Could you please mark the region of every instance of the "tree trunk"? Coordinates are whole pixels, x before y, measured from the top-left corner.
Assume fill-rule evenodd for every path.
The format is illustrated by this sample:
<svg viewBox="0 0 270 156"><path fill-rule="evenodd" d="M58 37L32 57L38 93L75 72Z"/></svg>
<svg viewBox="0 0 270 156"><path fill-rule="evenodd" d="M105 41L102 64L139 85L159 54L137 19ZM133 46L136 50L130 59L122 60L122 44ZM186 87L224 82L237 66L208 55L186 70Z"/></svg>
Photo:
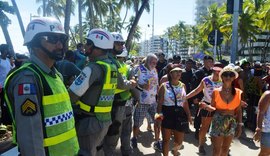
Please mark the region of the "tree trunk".
<svg viewBox="0 0 270 156"><path fill-rule="evenodd" d="M5 37L6 42L9 46L11 50L11 54L13 57L15 53L13 47L9 33L7 27L8 26L2 23L0 23L3 33Z"/></svg>
<svg viewBox="0 0 270 156"><path fill-rule="evenodd" d="M66 5L65 14L64 27L65 33L69 36L70 23L71 9L72 4L72 0L66 0ZM68 48L68 40L67 43L64 48L66 51Z"/></svg>
<svg viewBox="0 0 270 156"><path fill-rule="evenodd" d="M25 30L22 20L18 7L15 0L11 0L16 14L17 16L17 17L20 27L23 38L25 34Z"/></svg>
<svg viewBox="0 0 270 156"><path fill-rule="evenodd" d="M46 17L46 0L43 0L43 17Z"/></svg>
<svg viewBox="0 0 270 156"><path fill-rule="evenodd" d="M83 41L82 30L82 0L78 0L78 11L79 25L79 31L80 43L84 42Z"/></svg>
<svg viewBox="0 0 270 156"><path fill-rule="evenodd" d="M94 12L93 7L92 0L89 0L89 12L90 24L89 22L90 26L90 30L93 29L95 24L93 23L95 23L94 19L95 21L94 16Z"/></svg>
<svg viewBox="0 0 270 156"><path fill-rule="evenodd" d="M131 44L133 37L135 31L141 16L146 6L147 3L148 5L149 0L143 0L143 2L138 12L135 17L134 22L133 20L132 26L128 35L126 42L126 48L128 52L128 54L131 48Z"/></svg>

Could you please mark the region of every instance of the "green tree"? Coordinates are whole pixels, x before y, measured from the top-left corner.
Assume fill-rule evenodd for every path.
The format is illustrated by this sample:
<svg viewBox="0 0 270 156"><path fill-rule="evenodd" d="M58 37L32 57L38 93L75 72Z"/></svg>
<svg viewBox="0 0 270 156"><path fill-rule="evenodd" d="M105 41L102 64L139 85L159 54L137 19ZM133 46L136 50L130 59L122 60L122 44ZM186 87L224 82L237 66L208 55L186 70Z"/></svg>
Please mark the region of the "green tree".
<svg viewBox="0 0 270 156"><path fill-rule="evenodd" d="M11 39L7 28L8 28L8 26L11 22L11 21L6 14L8 13L13 14L15 13L13 6L10 6L8 2L2 1L0 1L0 25L2 29L6 42L10 47L12 51L13 54L11 55L14 55L13 47Z"/></svg>
<svg viewBox="0 0 270 156"><path fill-rule="evenodd" d="M264 41L264 45L262 49L262 62L265 62L266 58L267 51L269 52L270 35L270 1L266 1L259 10L258 16L259 20L257 24L258 24L258 25L262 30L266 36L265 40Z"/></svg>
<svg viewBox="0 0 270 156"><path fill-rule="evenodd" d="M11 0L13 7L17 17L20 27L23 38L25 34L25 29L23 24L21 16L16 2L15 0Z"/></svg>
<svg viewBox="0 0 270 156"><path fill-rule="evenodd" d="M134 21L133 20L132 25L129 32L126 42L126 47L128 51L131 49L131 45L134 34L139 21L141 16L143 12L148 6L149 9L149 0L142 0L142 2L140 3L142 3L138 11L135 16Z"/></svg>

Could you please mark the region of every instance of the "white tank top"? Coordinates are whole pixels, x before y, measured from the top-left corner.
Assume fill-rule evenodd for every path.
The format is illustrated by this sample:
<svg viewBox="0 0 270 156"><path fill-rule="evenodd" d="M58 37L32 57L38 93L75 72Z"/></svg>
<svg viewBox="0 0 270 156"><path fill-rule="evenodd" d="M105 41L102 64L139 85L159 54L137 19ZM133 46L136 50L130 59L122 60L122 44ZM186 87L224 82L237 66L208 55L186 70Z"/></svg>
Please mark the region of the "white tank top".
<svg viewBox="0 0 270 156"><path fill-rule="evenodd" d="M171 87L170 86L168 81L165 83L162 84L165 85L164 101L163 104L165 106L175 106L175 97ZM177 101L177 106L183 107L183 104L185 100L184 99L185 95L186 97L186 92L184 86L183 88L184 84L179 81L179 84L177 86L171 85L173 88L176 95Z"/></svg>
<svg viewBox="0 0 270 156"><path fill-rule="evenodd" d="M206 77L205 77L202 79L204 87L203 92L204 96L202 100L203 101L210 103L211 103L212 98L212 94L215 88L218 88L222 86L222 81L218 80L220 81L215 82L212 80L212 76L208 76Z"/></svg>
<svg viewBox="0 0 270 156"><path fill-rule="evenodd" d="M262 132L268 132L266 133L270 132L270 107L269 105L266 113L263 118L262 127Z"/></svg>
<svg viewBox="0 0 270 156"><path fill-rule="evenodd" d="M149 85L149 86L148 90L142 89L144 90L140 92L140 97L139 99L141 104L151 104L156 103L156 96L158 89L158 75L156 69L151 70L151 71L147 69L144 65L139 65L137 71L136 75L138 76L138 84L143 85L148 83Z"/></svg>

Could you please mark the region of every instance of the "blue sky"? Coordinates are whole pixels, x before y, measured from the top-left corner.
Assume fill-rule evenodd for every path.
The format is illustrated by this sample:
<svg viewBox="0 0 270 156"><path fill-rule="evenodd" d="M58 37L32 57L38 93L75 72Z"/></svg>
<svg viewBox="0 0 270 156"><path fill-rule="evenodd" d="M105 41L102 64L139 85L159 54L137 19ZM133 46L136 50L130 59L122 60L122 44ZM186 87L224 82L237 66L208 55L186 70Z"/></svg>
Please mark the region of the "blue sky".
<svg viewBox="0 0 270 156"><path fill-rule="evenodd" d="M195 0L155 0L155 6L154 4L155 9L154 28L154 34L159 35L163 34L167 27L172 26L176 24L181 20L186 22L186 24L195 24L194 20L195 16ZM22 53L26 53L27 49L23 44L23 39L16 16L12 15L8 15L12 21L12 25L11 23L8 28L14 48L15 52ZM30 16L38 15L37 12L38 7L42 4L36 4L36 0L17 0L17 4L21 14L24 23L24 27L26 27L30 20ZM139 25L142 29L142 39L148 39L152 34L152 11L150 13L144 12L139 22ZM77 16L71 16L71 24L72 26L78 23ZM2 30L0 30L0 44L5 43L5 39L3 35ZM123 36L126 37L127 33L123 31ZM6 0L10 5L12 4L10 0ZM150 0L152 5L154 1ZM148 23L151 27L147 27ZM151 5L151 11L152 7Z"/></svg>

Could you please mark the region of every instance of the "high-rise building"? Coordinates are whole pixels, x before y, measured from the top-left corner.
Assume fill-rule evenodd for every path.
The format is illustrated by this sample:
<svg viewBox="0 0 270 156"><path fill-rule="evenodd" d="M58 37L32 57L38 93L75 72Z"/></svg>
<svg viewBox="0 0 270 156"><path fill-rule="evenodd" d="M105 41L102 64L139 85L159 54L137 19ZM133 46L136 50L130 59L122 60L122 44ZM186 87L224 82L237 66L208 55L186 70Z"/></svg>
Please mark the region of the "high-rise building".
<svg viewBox="0 0 270 156"><path fill-rule="evenodd" d="M196 0L196 8L195 19L196 23L201 23L201 17L207 14L207 8L211 5L215 3L217 3L219 7L220 6L225 2L226 4L226 0Z"/></svg>

